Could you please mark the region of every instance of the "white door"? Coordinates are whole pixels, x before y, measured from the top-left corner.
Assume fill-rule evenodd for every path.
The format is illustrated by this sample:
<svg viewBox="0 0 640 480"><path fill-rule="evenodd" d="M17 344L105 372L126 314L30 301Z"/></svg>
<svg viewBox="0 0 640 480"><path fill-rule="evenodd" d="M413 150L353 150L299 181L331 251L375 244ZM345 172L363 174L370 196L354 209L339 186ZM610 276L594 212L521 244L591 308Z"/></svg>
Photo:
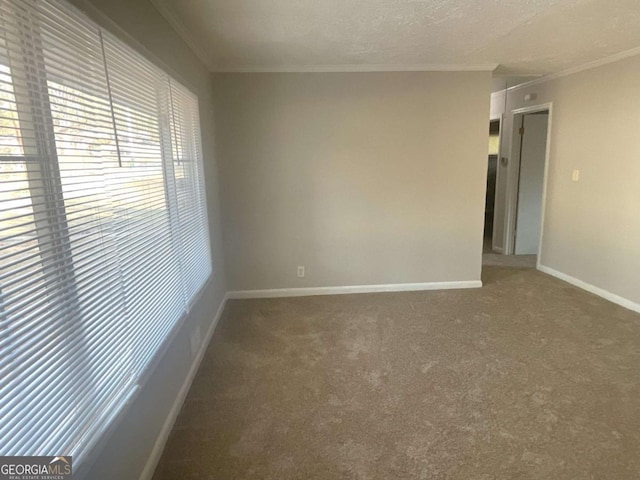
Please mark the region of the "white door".
<svg viewBox="0 0 640 480"><path fill-rule="evenodd" d="M527 114L523 116L523 132L521 153L516 226L515 254L537 254L539 245L542 209L542 202L546 146L548 118L548 112L543 113Z"/></svg>

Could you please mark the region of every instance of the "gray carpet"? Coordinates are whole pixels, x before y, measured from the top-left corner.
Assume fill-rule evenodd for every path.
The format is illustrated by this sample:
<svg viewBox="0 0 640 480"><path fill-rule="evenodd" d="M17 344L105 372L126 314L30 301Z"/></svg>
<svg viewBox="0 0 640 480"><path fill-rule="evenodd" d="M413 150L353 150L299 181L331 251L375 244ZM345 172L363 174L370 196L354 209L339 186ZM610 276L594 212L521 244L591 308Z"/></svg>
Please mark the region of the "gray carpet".
<svg viewBox="0 0 640 480"><path fill-rule="evenodd" d="M640 316L534 270L485 266L483 289L230 301L167 445L154 480L182 479L385 479L488 479L619 480L640 478Z"/></svg>
<svg viewBox="0 0 640 480"><path fill-rule="evenodd" d="M482 257L482 262L483 266L519 267L520 268L536 268L536 263L537 255L507 255L492 253L484 253Z"/></svg>

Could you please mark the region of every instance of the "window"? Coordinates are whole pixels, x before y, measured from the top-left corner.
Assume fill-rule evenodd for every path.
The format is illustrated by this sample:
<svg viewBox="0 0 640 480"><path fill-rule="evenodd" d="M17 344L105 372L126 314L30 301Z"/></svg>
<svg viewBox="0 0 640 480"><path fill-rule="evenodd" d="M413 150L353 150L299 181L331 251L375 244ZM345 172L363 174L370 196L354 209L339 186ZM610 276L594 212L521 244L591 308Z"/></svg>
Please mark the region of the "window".
<svg viewBox="0 0 640 480"><path fill-rule="evenodd" d="M79 462L134 392L152 359L184 315L211 273L197 96L67 4L59 1L29 0L0 0L0 399L0 455L74 455Z"/></svg>

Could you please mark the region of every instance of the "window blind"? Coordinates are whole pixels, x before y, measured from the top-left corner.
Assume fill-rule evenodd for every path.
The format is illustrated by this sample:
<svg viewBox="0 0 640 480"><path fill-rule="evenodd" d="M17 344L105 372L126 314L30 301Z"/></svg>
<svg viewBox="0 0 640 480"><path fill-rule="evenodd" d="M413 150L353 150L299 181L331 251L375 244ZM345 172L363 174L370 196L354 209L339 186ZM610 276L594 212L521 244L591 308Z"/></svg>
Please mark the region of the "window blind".
<svg viewBox="0 0 640 480"><path fill-rule="evenodd" d="M105 55L112 98L114 119L121 165L112 172L110 189L122 214L116 228L121 242L123 293L131 316L138 321L132 325L131 334L138 346L134 353L137 370L141 370L185 307L178 261L180 255L177 225L172 229L171 217L177 214L170 208L169 187L173 182L171 169L169 119L170 106L168 89L169 81L166 75L115 39L104 34Z"/></svg>
<svg viewBox="0 0 640 480"><path fill-rule="evenodd" d="M176 201L175 211L177 215L181 257L181 265L185 282L183 286L186 299L193 298L200 286L210 274L210 264L208 242L208 227L205 207L206 205L200 136L199 116L197 98L188 90L171 78L170 89L172 110L171 121L173 175ZM207 257L208 261L199 261Z"/></svg>
<svg viewBox="0 0 640 480"><path fill-rule="evenodd" d="M143 372L211 273L197 97L146 59L62 1L0 0L0 400L0 455L73 455L81 459L134 391Z"/></svg>

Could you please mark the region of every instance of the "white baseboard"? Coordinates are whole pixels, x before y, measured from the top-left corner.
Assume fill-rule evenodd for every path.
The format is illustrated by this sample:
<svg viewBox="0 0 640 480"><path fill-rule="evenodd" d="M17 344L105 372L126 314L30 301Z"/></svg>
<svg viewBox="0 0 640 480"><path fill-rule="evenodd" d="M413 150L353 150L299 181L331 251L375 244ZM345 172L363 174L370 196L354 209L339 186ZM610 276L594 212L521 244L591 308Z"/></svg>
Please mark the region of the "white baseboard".
<svg viewBox="0 0 640 480"><path fill-rule="evenodd" d="M503 254L504 253L504 249L501 247L493 246L492 249L492 251L499 254Z"/></svg>
<svg viewBox="0 0 640 480"><path fill-rule="evenodd" d="M141 480L151 480L162 454L170 433L181 409L203 358L228 299L230 295L226 294L218 309L196 356L193 360L192 364L181 388L164 423L143 471L139 478Z"/></svg>
<svg viewBox="0 0 640 480"><path fill-rule="evenodd" d="M293 288L254 290L232 291L228 293L229 298L234 299L271 298L325 295L350 294L357 293L392 292L434 290L477 288L482 287L482 283L479 279L472 281L431 282L427 283L413 283L369 285L327 287Z"/></svg>
<svg viewBox="0 0 640 480"><path fill-rule="evenodd" d="M611 302L619 305L633 311L640 313L640 304L634 302L630 300L598 287L566 274L544 265L538 264L537 268L541 271L573 285L603 298Z"/></svg>

